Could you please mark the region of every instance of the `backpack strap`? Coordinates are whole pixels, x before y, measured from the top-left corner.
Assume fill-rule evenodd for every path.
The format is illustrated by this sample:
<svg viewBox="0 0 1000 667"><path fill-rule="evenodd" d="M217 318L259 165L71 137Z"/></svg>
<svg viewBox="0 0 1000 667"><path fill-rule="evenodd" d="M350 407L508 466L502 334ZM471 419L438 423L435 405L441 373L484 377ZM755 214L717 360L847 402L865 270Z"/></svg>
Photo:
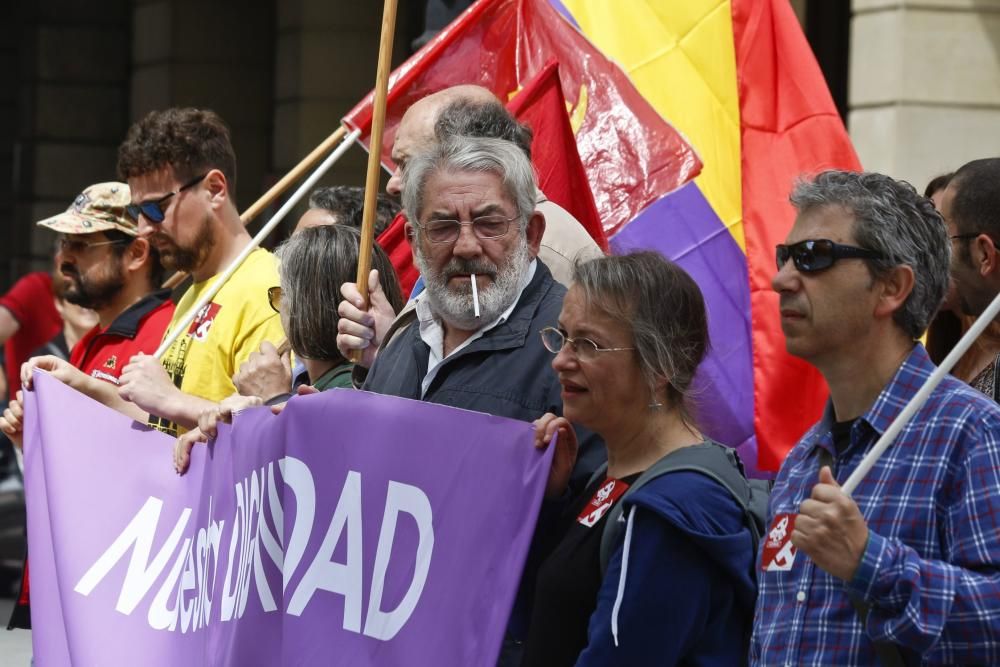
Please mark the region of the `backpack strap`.
<svg viewBox="0 0 1000 667"><path fill-rule="evenodd" d="M764 520L755 509L759 504L753 502L754 498L751 488L744 475L742 465L735 451L707 438L703 443L678 449L668 454L640 475L616 504L609 511L603 531L600 549L601 572L605 572L622 534L624 503L634 493L653 480L671 472L691 471L706 475L727 489L743 511L754 540L755 551L762 533Z"/></svg>
<svg viewBox="0 0 1000 667"><path fill-rule="evenodd" d="M585 489L597 482L604 479L607 473L608 463L605 461L597 468L583 488Z"/></svg>

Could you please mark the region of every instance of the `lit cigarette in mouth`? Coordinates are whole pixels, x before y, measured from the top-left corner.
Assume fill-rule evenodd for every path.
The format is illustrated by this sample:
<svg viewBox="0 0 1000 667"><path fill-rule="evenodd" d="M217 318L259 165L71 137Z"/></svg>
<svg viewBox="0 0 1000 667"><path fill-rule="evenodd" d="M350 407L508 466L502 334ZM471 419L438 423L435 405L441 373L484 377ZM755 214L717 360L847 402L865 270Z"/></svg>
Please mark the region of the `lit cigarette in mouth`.
<svg viewBox="0 0 1000 667"><path fill-rule="evenodd" d="M474 316L479 319L480 316L480 311L478 293L476 274L471 274L471 280L472 292L474 307Z"/></svg>

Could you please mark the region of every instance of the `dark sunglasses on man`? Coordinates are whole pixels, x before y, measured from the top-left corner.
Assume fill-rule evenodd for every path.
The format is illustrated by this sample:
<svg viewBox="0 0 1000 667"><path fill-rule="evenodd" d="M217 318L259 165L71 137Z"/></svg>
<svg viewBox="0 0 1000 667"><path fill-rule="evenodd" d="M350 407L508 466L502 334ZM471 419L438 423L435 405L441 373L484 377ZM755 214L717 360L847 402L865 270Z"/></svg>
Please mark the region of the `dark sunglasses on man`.
<svg viewBox="0 0 1000 667"><path fill-rule="evenodd" d="M137 203L128 204L125 208L126 213L129 218L138 224L140 213L144 215L149 222L155 224L162 223L165 217L165 207L162 205L175 195L200 183L208 174L208 171L206 173L182 185L175 191L170 192L158 198Z"/></svg>
<svg viewBox="0 0 1000 667"><path fill-rule="evenodd" d="M859 247L839 244L827 239L810 239L787 245L780 244L776 246L776 264L779 272L790 258L799 272L806 273L815 273L831 267L837 261L845 258L882 259L882 255L874 251Z"/></svg>

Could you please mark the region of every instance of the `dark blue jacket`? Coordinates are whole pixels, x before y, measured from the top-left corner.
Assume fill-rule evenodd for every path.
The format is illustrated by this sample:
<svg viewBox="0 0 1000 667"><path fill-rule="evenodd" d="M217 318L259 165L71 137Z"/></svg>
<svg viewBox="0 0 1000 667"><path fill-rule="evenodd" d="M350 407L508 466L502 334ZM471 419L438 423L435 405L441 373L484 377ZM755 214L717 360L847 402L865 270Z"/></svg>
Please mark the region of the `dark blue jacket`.
<svg viewBox="0 0 1000 667"><path fill-rule="evenodd" d="M538 260L534 275L507 320L444 361L425 395L421 397L421 384L428 367L429 349L420 337L415 312L411 311L411 322L380 351L361 389L368 391L446 405L529 422L549 412L562 415L561 387L556 374L551 367L553 356L543 345L539 333L542 328L557 325L566 289L554 280L545 264ZM582 489L592 473L606 458L602 441L588 431L577 428L581 448L571 484L573 492Z"/></svg>
<svg viewBox="0 0 1000 667"><path fill-rule="evenodd" d="M684 471L669 473L655 479L624 500L624 516L630 517L631 526L623 532L622 542L609 564L588 629L588 646L577 661L577 667L644 665L668 665L728 666L746 664L756 592L753 540L743 514L728 490L702 473ZM622 558L627 544L628 560Z"/></svg>
<svg viewBox="0 0 1000 667"><path fill-rule="evenodd" d="M538 260L534 275L507 320L444 361L425 395L421 398L421 385L428 366L429 347L421 340L414 310L410 313L411 324L396 322L393 327L406 326L379 353L361 389L368 391L426 401L530 422L549 412L562 415L561 386L551 364L553 356L543 345L539 333L542 328L557 325L566 289L554 280L545 264ZM552 528L559 508L548 502L540 515L533 544L508 629L511 637L521 639L526 635L537 557L538 538ZM580 492L596 469L606 460L605 444L595 435L577 426L579 454L570 483L570 496Z"/></svg>

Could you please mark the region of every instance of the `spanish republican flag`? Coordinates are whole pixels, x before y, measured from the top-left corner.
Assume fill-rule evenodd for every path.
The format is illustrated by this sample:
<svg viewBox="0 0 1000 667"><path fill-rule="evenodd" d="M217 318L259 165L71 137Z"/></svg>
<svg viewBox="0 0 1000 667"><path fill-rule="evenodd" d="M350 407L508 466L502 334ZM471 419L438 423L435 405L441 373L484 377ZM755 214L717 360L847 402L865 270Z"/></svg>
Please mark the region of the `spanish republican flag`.
<svg viewBox="0 0 1000 667"><path fill-rule="evenodd" d="M567 111L567 106L562 93L558 62L553 60L546 64L507 104L508 110L521 122L527 124L540 139L533 144L532 161L538 177L539 186L546 197L572 214L603 250L608 251L608 242L588 182L588 176L577 149L575 136ZM395 270L404 294L410 294L419 276L405 232L405 215L401 212L377 239L378 244L386 251Z"/></svg>
<svg viewBox="0 0 1000 667"><path fill-rule="evenodd" d="M783 241L795 218L787 197L796 180L830 168L857 170L861 168L818 65L787 0L628 0L612 3L577 0L554 0L562 11L601 51L621 64L644 97L689 140L705 164L695 183L716 217L710 225L702 218L703 232L691 240L718 239L728 257L742 259L744 286L739 290L726 271L683 259L700 251L652 228L632 223L611 240L612 247L652 244L687 267L693 266L710 305L716 289L732 298L743 312L742 323L731 310L725 323L711 322L714 347L723 346L727 367L735 370L725 392L739 396L738 402L724 402L735 410L725 416L737 425L727 443L742 445L745 460L755 444L758 469L776 471L790 447L820 415L828 390L815 368L786 354L779 320L777 295L769 288L774 266L774 246ZM717 402L704 414L710 421Z"/></svg>
<svg viewBox="0 0 1000 667"><path fill-rule="evenodd" d="M736 447L752 472L776 471L788 449L819 416L827 390L813 368L785 353L776 296L769 287L774 270L774 245L783 241L795 218L787 196L796 180L827 168L860 169L859 164L814 58L787 0L480 0L391 76L385 145L390 147L398 119L413 100L450 85L477 82L507 100L553 59L557 61L568 114L596 206L613 252L652 248L681 264L699 282L707 303L712 349L701 370L696 395L700 425L707 434ZM370 95L344 119L346 124L366 130L370 124Z"/></svg>
<svg viewBox="0 0 1000 667"><path fill-rule="evenodd" d="M504 102L512 99L553 60L558 62L562 92L569 106L578 149L604 229L609 236L629 222L647 205L691 180L703 166L689 143L665 121L631 83L626 75L544 0L480 0L390 75L382 160L392 170L390 154L399 120L411 103L433 92L458 84L478 84L491 90ZM361 141L367 145L371 122L373 97L370 93L343 119L346 126L363 130ZM550 139L537 135L535 143L544 146Z"/></svg>

